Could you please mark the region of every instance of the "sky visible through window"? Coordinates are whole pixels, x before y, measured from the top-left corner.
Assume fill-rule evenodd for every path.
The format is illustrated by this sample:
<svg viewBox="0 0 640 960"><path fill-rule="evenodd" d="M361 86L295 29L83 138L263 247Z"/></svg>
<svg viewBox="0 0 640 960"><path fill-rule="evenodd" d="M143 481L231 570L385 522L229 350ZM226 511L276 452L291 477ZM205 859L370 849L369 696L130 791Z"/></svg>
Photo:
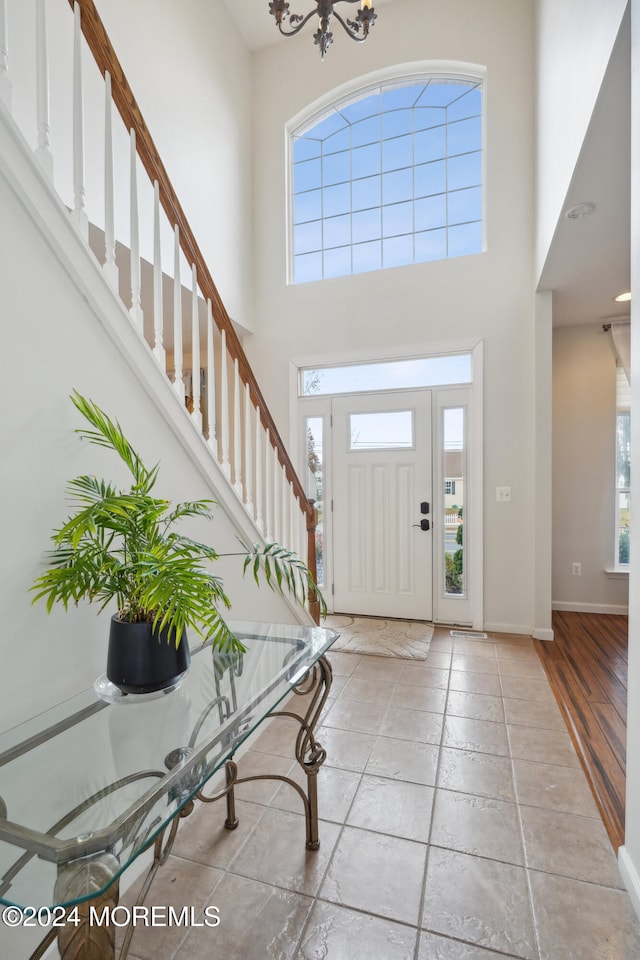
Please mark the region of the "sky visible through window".
<svg viewBox="0 0 640 960"><path fill-rule="evenodd" d="M481 252L483 244L482 215L482 87L478 81L428 79L400 84L396 81L335 107L306 132L293 135L293 278L296 283Z"/></svg>
<svg viewBox="0 0 640 960"><path fill-rule="evenodd" d="M302 396L336 394L369 391L391 390L470 383L472 378L471 355L467 353L438 356L341 365L330 367L301 369L300 387Z"/></svg>
<svg viewBox="0 0 640 960"><path fill-rule="evenodd" d="M300 396L343 394L466 384L472 381L471 355L467 353L418 358L340 365L332 367L304 368L300 371ZM351 450L382 448L411 448L414 443L412 412L408 410L391 412L351 415ZM446 449L461 449L463 444L463 409L446 409Z"/></svg>

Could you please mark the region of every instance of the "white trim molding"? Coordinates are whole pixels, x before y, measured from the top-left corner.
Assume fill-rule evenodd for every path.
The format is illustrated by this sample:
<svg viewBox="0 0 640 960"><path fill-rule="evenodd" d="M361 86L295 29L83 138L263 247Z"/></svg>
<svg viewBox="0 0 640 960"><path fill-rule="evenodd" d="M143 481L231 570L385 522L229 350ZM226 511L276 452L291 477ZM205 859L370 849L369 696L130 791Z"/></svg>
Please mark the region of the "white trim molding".
<svg viewBox="0 0 640 960"><path fill-rule="evenodd" d="M527 636L534 636L534 627L530 625L502 623L498 622L485 622L483 628L486 632L512 634Z"/></svg>
<svg viewBox="0 0 640 960"><path fill-rule="evenodd" d="M618 850L618 861L620 872L631 901L634 911L640 920L640 875L629 855L624 844Z"/></svg>
<svg viewBox="0 0 640 960"><path fill-rule="evenodd" d="M388 66L354 78L332 89L294 115L286 124L286 134L298 133L309 127L312 127L328 108L339 105L348 100L356 93L365 95L388 81L419 82L426 76L436 79L457 80L468 80L485 83L488 70L485 65L463 61L451 60L419 60Z"/></svg>
<svg viewBox="0 0 640 960"><path fill-rule="evenodd" d="M582 602L574 602L552 601L552 610L572 612L579 612L610 615L627 615L629 611L628 605L599 604Z"/></svg>
<svg viewBox="0 0 640 960"><path fill-rule="evenodd" d="M485 65L455 60L419 60L388 66L354 78L333 88L305 107L286 122L284 131L285 175L285 224L287 241L286 260L286 285L294 284L294 261L293 238L294 215L293 162L293 137L303 135L328 115L332 109L338 110L353 100L372 95L384 85L408 85L432 80L477 83L482 90L481 138L482 168L482 249L475 252L482 253L487 251L486 204L486 146L487 142L486 123L486 89L487 69Z"/></svg>
<svg viewBox="0 0 640 960"><path fill-rule="evenodd" d="M549 628L534 628L532 632L532 638L547 642L553 642L555 638L553 630Z"/></svg>

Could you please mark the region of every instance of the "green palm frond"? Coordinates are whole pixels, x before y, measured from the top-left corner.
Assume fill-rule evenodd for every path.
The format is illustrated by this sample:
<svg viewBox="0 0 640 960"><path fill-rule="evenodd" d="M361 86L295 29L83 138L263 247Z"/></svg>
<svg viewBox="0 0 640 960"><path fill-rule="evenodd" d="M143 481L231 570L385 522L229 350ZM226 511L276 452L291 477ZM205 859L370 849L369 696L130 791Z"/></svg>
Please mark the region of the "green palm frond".
<svg viewBox="0 0 640 960"><path fill-rule="evenodd" d="M256 543L250 545L240 540L245 554L243 574L251 567L254 580L259 587L262 572L267 585L272 589L283 594L287 592L298 602L305 604L309 596L317 595L320 605L321 616L325 617L327 613L326 601L317 586L307 566L296 553L274 542L263 545Z"/></svg>
<svg viewBox="0 0 640 960"><path fill-rule="evenodd" d="M211 565L220 556L214 548L175 529L176 525L190 518L212 519L212 499L185 501L173 506L169 501L150 495L158 475L158 465L148 470L116 421L111 420L96 404L74 391L71 400L93 429L78 429L79 435L94 444L114 451L127 466L133 481L128 490L119 490L115 485L90 475L81 475L68 482L67 491L75 512L51 536L53 547L47 558L47 569L32 584L33 602L44 599L48 612L59 602L66 609L84 599L97 604L101 610L115 600L121 618L137 622L152 622L156 628L168 627L178 644L187 627L222 651L243 651L219 611L231 605L221 579L211 573ZM246 545L242 542L245 572L250 568L257 585L263 577L270 588L303 603L318 590L306 565L292 552L275 543ZM318 594L324 616L327 608L323 598Z"/></svg>
<svg viewBox="0 0 640 960"><path fill-rule="evenodd" d="M83 427L77 430L78 434L93 444L111 449L116 452L127 466L134 478L136 486L141 490L147 492L152 489L157 477L159 465L155 465L150 471L145 467L140 457L130 444L123 432L118 422L111 419L92 401L85 398L74 390L71 396L71 400L79 411L95 429L90 431Z"/></svg>
<svg viewBox="0 0 640 960"><path fill-rule="evenodd" d="M209 519L213 519L213 515L211 507L217 505L217 501L205 499L196 501L189 501L179 504L166 516L166 524L172 524L181 518L194 516Z"/></svg>
<svg viewBox="0 0 640 960"><path fill-rule="evenodd" d="M69 481L67 488L72 499L76 502L90 504L114 497L117 493L115 486L93 476L82 475Z"/></svg>

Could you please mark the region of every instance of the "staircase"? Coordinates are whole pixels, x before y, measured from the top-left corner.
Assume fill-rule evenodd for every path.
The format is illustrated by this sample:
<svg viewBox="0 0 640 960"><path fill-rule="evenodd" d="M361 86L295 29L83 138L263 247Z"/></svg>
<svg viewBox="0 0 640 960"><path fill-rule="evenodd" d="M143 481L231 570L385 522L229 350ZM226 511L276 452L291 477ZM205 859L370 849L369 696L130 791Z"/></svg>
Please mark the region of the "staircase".
<svg viewBox="0 0 640 960"><path fill-rule="evenodd" d="M130 331L111 331L130 364L135 360L136 374L144 378L160 408L176 428L190 434L188 446L196 448L199 461L206 463L227 511L242 512L243 528L251 530L253 540L277 541L303 558L315 576L315 511L300 482L143 117L93 0L69 0L68 30L73 51L73 97L68 104L72 142L72 196L59 196L79 239L102 272L105 290L119 301L121 314L126 311ZM66 6L65 0L21 0L34 17L33 54L36 77L31 130L22 130L25 148L36 130L37 142L31 154L52 191L55 187L51 127L48 16L54 3ZM85 107L90 103L94 121L95 96L87 96L86 69L88 49L102 81L104 191L102 216L89 218L86 207L85 158L87 144ZM13 90L10 39L13 33L8 0L0 0L0 108L3 122L10 125ZM129 215L126 236L117 238L114 227L125 189ZM113 126L121 121L126 132L128 156L122 156L122 133ZM150 197L151 221L145 215L144 191ZM310 612L317 621L317 598L311 598ZM157 371L171 388L159 387Z"/></svg>
<svg viewBox="0 0 640 960"><path fill-rule="evenodd" d="M3 349L0 382L0 617L0 729L6 729L90 686L104 670L109 613L84 604L68 612L31 605L29 590L42 565L51 530L65 519L65 483L80 473L113 476L114 462L106 453L80 443L74 432L80 424L68 396L76 388L118 419L147 462L161 461L158 494L173 500L208 498L218 501L213 523L190 522L188 534L213 544L223 554L238 552L238 535L246 542L278 541L314 565L314 506L307 500L215 286L91 0L71 6L64 0L0 0L0 335ZM215 562L232 602L232 619L310 623L318 603L305 608L242 577L242 560L232 557ZM105 63L99 68L83 29ZM48 83L62 67L65 82Z"/></svg>

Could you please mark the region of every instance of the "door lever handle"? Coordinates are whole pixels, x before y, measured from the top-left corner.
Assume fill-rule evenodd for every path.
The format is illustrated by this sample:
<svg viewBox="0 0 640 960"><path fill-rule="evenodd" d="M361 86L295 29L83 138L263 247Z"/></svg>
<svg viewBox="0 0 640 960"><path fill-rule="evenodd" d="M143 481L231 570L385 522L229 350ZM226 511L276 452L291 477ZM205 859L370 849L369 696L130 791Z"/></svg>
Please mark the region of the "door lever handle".
<svg viewBox="0 0 640 960"><path fill-rule="evenodd" d="M430 523L428 519L424 518L420 522L419 524L413 524L412 527L419 527L423 531L428 531L430 528Z"/></svg>

